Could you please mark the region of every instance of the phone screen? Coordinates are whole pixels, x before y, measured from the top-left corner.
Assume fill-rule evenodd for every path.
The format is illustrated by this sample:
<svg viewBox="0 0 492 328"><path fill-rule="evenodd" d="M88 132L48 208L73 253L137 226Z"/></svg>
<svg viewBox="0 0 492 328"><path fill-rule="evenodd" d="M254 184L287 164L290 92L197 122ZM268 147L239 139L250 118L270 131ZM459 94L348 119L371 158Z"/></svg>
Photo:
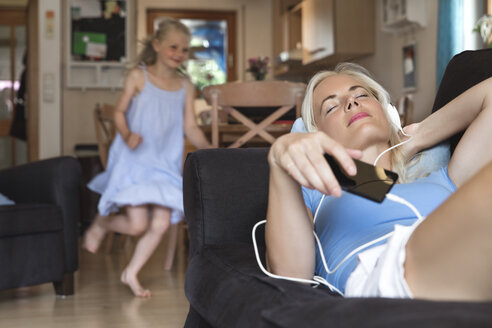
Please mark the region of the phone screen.
<svg viewBox="0 0 492 328"><path fill-rule="evenodd" d="M333 157L325 153L325 157L329 164L342 189L346 191L366 198L380 203L384 200L385 196L396 182L398 178L397 173L385 169L381 167L374 166L358 160L354 159L357 169L357 174L353 176L348 175L345 171Z"/></svg>

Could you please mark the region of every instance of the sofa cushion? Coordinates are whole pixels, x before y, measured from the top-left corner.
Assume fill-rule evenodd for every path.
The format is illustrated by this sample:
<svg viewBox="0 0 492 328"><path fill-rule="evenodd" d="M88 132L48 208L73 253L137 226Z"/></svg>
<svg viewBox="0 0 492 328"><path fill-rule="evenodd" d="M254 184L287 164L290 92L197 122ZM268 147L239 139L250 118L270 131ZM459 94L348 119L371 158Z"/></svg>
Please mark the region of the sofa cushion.
<svg viewBox="0 0 492 328"><path fill-rule="evenodd" d="M314 289L309 286L283 280L279 280L265 276L257 266L252 245L244 244L230 244L218 246L206 246L201 252L196 254L191 258L186 277L185 292L192 307L214 327L262 327L262 312L271 307L283 304L302 304L309 300L315 300L321 297L327 297L342 298L331 293L328 289L323 287Z"/></svg>
<svg viewBox="0 0 492 328"><path fill-rule="evenodd" d="M58 231L63 229L63 222L60 209L56 205L46 204L18 204L14 205L0 206L0 237L30 234L54 231Z"/></svg>
<svg viewBox="0 0 492 328"><path fill-rule="evenodd" d="M386 327L390 328L439 327L453 328L464 327L492 327L492 303L438 302L418 300L379 298L347 298L342 300L333 298L324 298L307 302L301 305L295 303L282 305L263 311L263 318L268 322L268 326L279 327L301 327L305 328L314 327L376 327L381 328Z"/></svg>
<svg viewBox="0 0 492 328"><path fill-rule="evenodd" d="M492 326L492 303L437 302L418 300L374 298L343 298L332 293L324 287L313 288L307 285L268 277L261 272L257 265L252 246L245 244L218 245L207 246L191 259L186 278L185 293L192 307L214 327L392 327L460 327L466 322L467 327Z"/></svg>

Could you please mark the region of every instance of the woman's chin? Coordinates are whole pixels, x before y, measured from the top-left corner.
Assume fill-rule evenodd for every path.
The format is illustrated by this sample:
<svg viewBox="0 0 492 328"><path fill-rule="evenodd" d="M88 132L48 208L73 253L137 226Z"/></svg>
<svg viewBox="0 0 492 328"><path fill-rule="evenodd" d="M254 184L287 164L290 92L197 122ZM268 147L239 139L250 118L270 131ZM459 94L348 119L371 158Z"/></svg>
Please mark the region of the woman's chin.
<svg viewBox="0 0 492 328"><path fill-rule="evenodd" d="M386 144L389 142L390 136L389 130L387 126L385 127L375 124L371 122L361 122L354 122L358 125L351 126L353 131L347 141L345 146L348 148L358 149L363 150L371 146L382 143Z"/></svg>

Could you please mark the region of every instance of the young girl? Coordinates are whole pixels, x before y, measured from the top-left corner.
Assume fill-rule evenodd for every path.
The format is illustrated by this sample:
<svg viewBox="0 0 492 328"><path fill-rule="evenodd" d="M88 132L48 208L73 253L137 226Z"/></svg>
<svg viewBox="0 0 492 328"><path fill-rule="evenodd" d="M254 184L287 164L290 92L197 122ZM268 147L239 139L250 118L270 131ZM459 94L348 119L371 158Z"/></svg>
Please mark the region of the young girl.
<svg viewBox="0 0 492 328"><path fill-rule="evenodd" d="M399 130L390 120L389 94L359 66L344 64L331 71L317 73L308 85L302 109L305 126L310 133L292 133L278 138L271 148L269 155L270 172L269 197L266 230L267 262L269 269L275 274L309 280L316 274L340 294L353 297L384 297L479 301L492 300L492 279L490 275L492 243L492 223L490 211L492 172L492 150L490 146L492 113L492 77L475 85L418 124L413 124L403 129L411 138L400 135ZM338 182L324 157L324 153L332 154L350 176L357 174L353 158L397 172L401 178L381 204L342 191ZM418 152L434 145L466 129L447 166L412 181L406 176L406 163ZM313 234L315 228L323 251L318 251ZM395 148L404 139L409 141Z"/></svg>
<svg viewBox="0 0 492 328"><path fill-rule="evenodd" d="M105 234L108 230L135 236L141 236L136 246L132 259L122 273L121 281L130 287L135 296L147 298L151 296L150 291L142 287L137 278L138 273L154 251L170 224L175 224L180 221L183 215L182 192L182 167L184 140L183 133L196 148L207 148L211 147L196 123L193 104L194 98L194 87L190 81L179 73L178 69L188 57L190 33L185 25L174 19L169 18L161 22L155 34L144 42L144 48L136 61L143 66L133 68L128 75L123 92L117 104L114 118L118 133L110 148L107 169L92 180L88 187L102 195L98 207L99 213L84 235L83 247L92 253L96 252ZM112 211L119 214L109 216Z"/></svg>

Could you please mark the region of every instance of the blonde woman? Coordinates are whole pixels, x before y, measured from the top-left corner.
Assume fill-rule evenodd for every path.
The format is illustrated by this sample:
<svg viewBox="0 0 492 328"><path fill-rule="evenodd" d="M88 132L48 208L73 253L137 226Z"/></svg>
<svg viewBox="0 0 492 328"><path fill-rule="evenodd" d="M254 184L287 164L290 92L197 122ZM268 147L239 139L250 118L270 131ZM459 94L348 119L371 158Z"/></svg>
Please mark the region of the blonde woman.
<svg viewBox="0 0 492 328"><path fill-rule="evenodd" d="M388 110L389 96L382 86L372 79L366 70L356 64L342 64L333 71L318 73L309 83L303 105L303 117L308 133L294 133L280 137L273 145L269 153L270 174L269 199L266 228L267 262L269 270L278 275L310 280L315 275L321 276L334 290L345 296L416 298L439 300L468 300L479 301L492 299L492 280L489 275L492 264L492 219L491 215L492 149L488 144L492 134L489 126L492 119L492 78L488 79L476 85L421 122L403 129L411 138L405 137L391 121ZM325 153L332 155L351 176L357 173L353 158L397 172L401 178L391 191L392 196L378 203L342 191L324 157ZM465 133L453 154L448 165L428 175L409 179L406 172L409 159L422 150L430 147L465 129ZM313 231L315 227L322 251L318 250Z"/></svg>

